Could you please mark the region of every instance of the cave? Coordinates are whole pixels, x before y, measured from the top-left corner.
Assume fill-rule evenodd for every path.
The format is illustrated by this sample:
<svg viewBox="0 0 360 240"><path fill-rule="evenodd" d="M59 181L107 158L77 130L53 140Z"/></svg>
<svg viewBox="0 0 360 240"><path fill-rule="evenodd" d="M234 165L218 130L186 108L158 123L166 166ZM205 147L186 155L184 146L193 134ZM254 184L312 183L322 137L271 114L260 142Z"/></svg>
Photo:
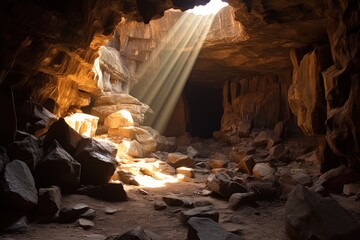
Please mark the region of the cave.
<svg viewBox="0 0 360 240"><path fill-rule="evenodd" d="M123 239L187 239L191 240L230 239L342 239L357 239L360 235L360 91L359 80L360 0L298 0L290 1L268 0L81 0L77 1L3 0L1 10L0 106L2 111L0 126L0 239L7 239Z"/></svg>

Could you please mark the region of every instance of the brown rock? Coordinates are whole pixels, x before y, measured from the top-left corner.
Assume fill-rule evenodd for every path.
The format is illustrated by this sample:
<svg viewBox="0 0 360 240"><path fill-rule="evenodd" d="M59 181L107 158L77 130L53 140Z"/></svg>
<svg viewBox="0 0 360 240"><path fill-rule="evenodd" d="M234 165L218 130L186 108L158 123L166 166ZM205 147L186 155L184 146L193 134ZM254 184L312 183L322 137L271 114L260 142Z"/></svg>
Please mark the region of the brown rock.
<svg viewBox="0 0 360 240"><path fill-rule="evenodd" d="M176 173L179 174L181 174L185 176L186 177L193 178L195 177L194 170L191 168L184 167L180 167L176 169Z"/></svg>
<svg viewBox="0 0 360 240"><path fill-rule="evenodd" d="M182 167L194 167L195 163L193 159L186 155L184 155L180 153L169 153L167 159L167 163L171 166L175 168Z"/></svg>
<svg viewBox="0 0 360 240"><path fill-rule="evenodd" d="M38 203L37 209L41 214L50 215L56 214L59 211L61 203L61 193L60 188L56 186L53 186L49 188L40 188L39 190Z"/></svg>
<svg viewBox="0 0 360 240"><path fill-rule="evenodd" d="M275 171L271 166L269 163L256 163L253 169L253 176L254 176L259 179L266 180L272 180L274 179L274 175Z"/></svg>
<svg viewBox="0 0 360 240"><path fill-rule="evenodd" d="M191 218L194 217L208 218L213 220L216 222L220 221L219 220L219 213L214 206L210 205L207 206L199 207L184 211L181 211L180 214L179 218L181 223L184 224Z"/></svg>
<svg viewBox="0 0 360 240"><path fill-rule="evenodd" d="M241 160L239 166L239 170L248 174L251 175L253 171L254 165L255 167L255 162L252 156L247 156L242 159Z"/></svg>
<svg viewBox="0 0 360 240"><path fill-rule="evenodd" d="M256 200L256 196L254 192L250 192L246 193L235 193L230 196L228 206L229 209L235 210L241 206L248 204L253 204Z"/></svg>

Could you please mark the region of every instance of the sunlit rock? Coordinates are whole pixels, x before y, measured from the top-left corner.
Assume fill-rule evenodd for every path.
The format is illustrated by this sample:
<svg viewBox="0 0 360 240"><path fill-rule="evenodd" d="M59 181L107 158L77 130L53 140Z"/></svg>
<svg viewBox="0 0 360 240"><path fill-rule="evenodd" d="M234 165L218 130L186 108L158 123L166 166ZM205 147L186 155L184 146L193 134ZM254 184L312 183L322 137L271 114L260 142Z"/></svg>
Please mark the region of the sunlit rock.
<svg viewBox="0 0 360 240"><path fill-rule="evenodd" d="M81 113L76 113L71 115L64 118L67 124L80 134L86 137L91 137L95 136L95 135L97 128L99 118L98 117L87 114Z"/></svg>
<svg viewBox="0 0 360 240"><path fill-rule="evenodd" d="M115 128L116 129L122 127L134 126L134 121L130 112L127 110L121 109L123 110L120 110L107 116L104 122L104 125L108 126L109 129Z"/></svg>

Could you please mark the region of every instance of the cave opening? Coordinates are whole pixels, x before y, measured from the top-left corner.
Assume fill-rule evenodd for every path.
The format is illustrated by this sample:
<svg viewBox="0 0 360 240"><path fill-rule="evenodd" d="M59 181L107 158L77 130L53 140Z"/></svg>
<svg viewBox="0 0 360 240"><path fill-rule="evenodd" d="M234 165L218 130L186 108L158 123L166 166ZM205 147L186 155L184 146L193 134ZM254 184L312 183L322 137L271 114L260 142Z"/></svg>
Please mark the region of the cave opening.
<svg viewBox="0 0 360 240"><path fill-rule="evenodd" d="M223 114L222 95L222 86L204 86L198 85L190 82L185 86L184 93L188 116L188 130L193 137L210 138L212 137L213 132L218 131L220 128L221 118Z"/></svg>

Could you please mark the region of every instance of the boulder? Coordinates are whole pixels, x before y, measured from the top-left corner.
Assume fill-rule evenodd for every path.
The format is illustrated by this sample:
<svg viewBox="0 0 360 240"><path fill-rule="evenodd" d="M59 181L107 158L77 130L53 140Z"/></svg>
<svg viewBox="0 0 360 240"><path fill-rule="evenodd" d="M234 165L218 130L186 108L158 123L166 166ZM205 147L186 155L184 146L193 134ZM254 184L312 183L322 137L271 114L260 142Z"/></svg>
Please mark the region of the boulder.
<svg viewBox="0 0 360 240"><path fill-rule="evenodd" d="M131 114L128 110L123 109L121 110L120 110L111 114L105 118L104 125L105 125L110 129L116 129L122 127L134 126L134 121Z"/></svg>
<svg viewBox="0 0 360 240"><path fill-rule="evenodd" d="M360 227L359 223L348 211L343 208L333 199L329 197L322 197L298 184L288 196L285 208L286 220L286 228L289 235L296 239L349 239L357 239L360 233Z"/></svg>
<svg viewBox="0 0 360 240"><path fill-rule="evenodd" d="M256 200L256 196L254 192L250 192L246 193L235 193L230 196L228 206L229 209L235 210L241 206L248 204L253 204Z"/></svg>
<svg viewBox="0 0 360 240"><path fill-rule="evenodd" d="M40 188L39 191L38 201L37 210L40 214L47 215L53 215L57 213L59 211L61 203L61 193L60 188L56 186L53 186L49 188Z"/></svg>
<svg viewBox="0 0 360 240"><path fill-rule="evenodd" d="M190 167L190 168L194 167L195 163L195 162L193 159L186 155L176 152L174 153L169 153L167 157L167 163L171 166L175 168L182 167Z"/></svg>
<svg viewBox="0 0 360 240"><path fill-rule="evenodd" d="M123 234L115 235L109 237L104 240L125 240L129 239L134 240L162 240L163 238L154 233L150 231L145 230L141 227L138 227L134 229Z"/></svg>
<svg viewBox="0 0 360 240"><path fill-rule="evenodd" d="M26 211L30 210L35 207L38 201L37 191L35 187L35 182L31 173L27 165L23 162L19 160L14 160L6 165L4 173L4 176L2 180L3 198L6 203L15 208Z"/></svg>
<svg viewBox="0 0 360 240"><path fill-rule="evenodd" d="M59 120L52 124L45 136L43 143L43 147L46 149L50 147L52 143L53 145L54 140L57 140L62 147L69 153L73 155L77 149L78 145L82 139L82 136L67 124L63 117L59 119Z"/></svg>
<svg viewBox="0 0 360 240"><path fill-rule="evenodd" d="M94 137L97 130L98 122L99 118L98 117L83 113L75 113L71 115L64 118L67 124L71 127L77 132L85 137Z"/></svg>
<svg viewBox="0 0 360 240"><path fill-rule="evenodd" d="M242 240L243 238L238 235L226 231L220 224L209 218L193 217L192 216L187 223L188 230L187 239L208 240Z"/></svg>
<svg viewBox="0 0 360 240"><path fill-rule="evenodd" d="M108 145L90 138L84 138L79 144L74 157L81 165L81 173L80 182L83 184L103 184L108 182L113 174L118 164L113 154L113 149Z"/></svg>
<svg viewBox="0 0 360 240"><path fill-rule="evenodd" d="M43 150L40 146L40 144L39 140L35 137L24 132L17 131L15 136L16 138L14 142L10 144L7 148L7 153L10 159L14 160L15 159L21 160L21 161L25 162L31 171L35 168L36 164L42 159L44 154Z"/></svg>
<svg viewBox="0 0 360 240"><path fill-rule="evenodd" d="M214 206L210 205L207 206L197 207L189 210L183 211L180 212L180 216L179 217L180 221L182 224L186 224L186 223L190 218L195 217L208 218L213 220L216 222L220 221L219 220L219 213Z"/></svg>
<svg viewBox="0 0 360 240"><path fill-rule="evenodd" d="M79 186L80 178L81 167L79 162L75 161L71 155L64 150L58 142L54 140L53 144L49 147L48 152L42 160L37 164L35 171L35 177L37 186L43 187L47 187L52 185L56 185L60 187L63 191L72 191Z"/></svg>
<svg viewBox="0 0 360 240"><path fill-rule="evenodd" d="M216 193L225 198L229 198L233 193L240 192L246 192L246 190L244 186L237 182L233 181L232 180L227 174L221 172L217 172L219 173L209 175L206 181L206 186L212 190L212 192Z"/></svg>
<svg viewBox="0 0 360 240"><path fill-rule="evenodd" d="M123 184L115 183L106 183L106 184L98 186L87 186L77 189L77 193L80 194L86 195L92 197L102 200L115 202L126 201L127 199L127 194L123 188Z"/></svg>
<svg viewBox="0 0 360 240"><path fill-rule="evenodd" d="M118 146L118 157L121 158L128 156L136 158L139 158L144 157L142 145L137 141L135 140L130 141L124 139Z"/></svg>

